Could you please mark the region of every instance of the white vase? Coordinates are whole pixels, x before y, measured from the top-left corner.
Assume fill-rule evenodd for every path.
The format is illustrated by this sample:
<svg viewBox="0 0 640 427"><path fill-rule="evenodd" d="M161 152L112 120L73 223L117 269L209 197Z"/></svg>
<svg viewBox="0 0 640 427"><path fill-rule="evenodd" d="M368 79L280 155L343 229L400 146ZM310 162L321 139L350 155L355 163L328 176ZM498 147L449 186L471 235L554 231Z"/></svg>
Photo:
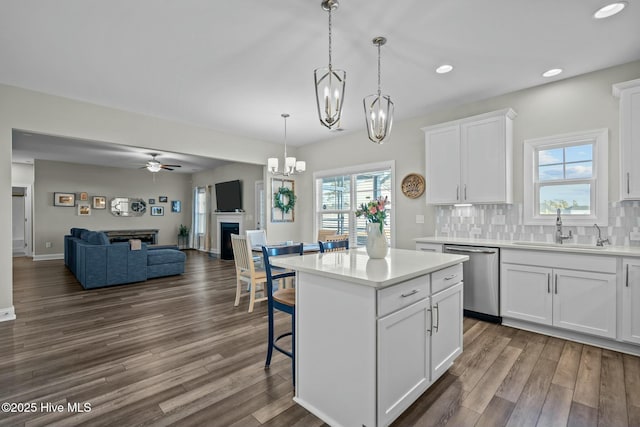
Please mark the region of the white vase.
<svg viewBox="0 0 640 427"><path fill-rule="evenodd" d="M377 259L383 258L387 255L388 249L388 245L387 241L386 236L380 229L380 223L367 223L367 240L366 247L367 253L370 258Z"/></svg>

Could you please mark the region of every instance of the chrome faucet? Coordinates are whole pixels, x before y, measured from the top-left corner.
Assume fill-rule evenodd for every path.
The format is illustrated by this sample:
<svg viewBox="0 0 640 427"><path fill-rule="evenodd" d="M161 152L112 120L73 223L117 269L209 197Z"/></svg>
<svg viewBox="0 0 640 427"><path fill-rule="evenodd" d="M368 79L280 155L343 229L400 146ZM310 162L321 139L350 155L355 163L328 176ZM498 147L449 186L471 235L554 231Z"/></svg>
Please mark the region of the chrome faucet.
<svg viewBox="0 0 640 427"><path fill-rule="evenodd" d="M594 226L596 229L598 233L597 241L596 246L604 246L604 243L610 244L609 240L607 237L606 239L602 239L600 227L596 224L594 224Z"/></svg>
<svg viewBox="0 0 640 427"><path fill-rule="evenodd" d="M562 229L561 210L557 209L556 229L555 238L555 242L558 244L562 244L564 240L567 240L572 238L572 232L570 229L568 235L563 235L562 233Z"/></svg>

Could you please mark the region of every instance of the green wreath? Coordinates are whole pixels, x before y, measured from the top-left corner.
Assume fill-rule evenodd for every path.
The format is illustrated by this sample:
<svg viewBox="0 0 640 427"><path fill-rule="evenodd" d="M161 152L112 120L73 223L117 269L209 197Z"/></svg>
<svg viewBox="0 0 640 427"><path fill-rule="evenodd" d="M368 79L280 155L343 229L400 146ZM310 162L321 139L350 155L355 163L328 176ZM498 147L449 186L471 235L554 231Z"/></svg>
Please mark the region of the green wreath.
<svg viewBox="0 0 640 427"><path fill-rule="evenodd" d="M286 214L295 207L296 197L292 189L284 187L280 187L276 193L274 193L274 200L273 198L274 207L280 210ZM282 203L285 196L287 199L287 203Z"/></svg>

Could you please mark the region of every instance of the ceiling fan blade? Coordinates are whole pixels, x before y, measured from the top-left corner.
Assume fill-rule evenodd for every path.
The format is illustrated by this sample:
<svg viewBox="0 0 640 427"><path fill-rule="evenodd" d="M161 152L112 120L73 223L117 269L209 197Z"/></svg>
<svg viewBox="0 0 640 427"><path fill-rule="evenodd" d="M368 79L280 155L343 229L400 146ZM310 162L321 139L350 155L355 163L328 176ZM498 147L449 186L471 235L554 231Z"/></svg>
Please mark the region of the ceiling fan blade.
<svg viewBox="0 0 640 427"><path fill-rule="evenodd" d="M181 165L164 164L163 164L163 166L172 167L181 167Z"/></svg>
<svg viewBox="0 0 640 427"><path fill-rule="evenodd" d="M165 170L172 171L175 169L165 166L167 165L162 165L161 168Z"/></svg>

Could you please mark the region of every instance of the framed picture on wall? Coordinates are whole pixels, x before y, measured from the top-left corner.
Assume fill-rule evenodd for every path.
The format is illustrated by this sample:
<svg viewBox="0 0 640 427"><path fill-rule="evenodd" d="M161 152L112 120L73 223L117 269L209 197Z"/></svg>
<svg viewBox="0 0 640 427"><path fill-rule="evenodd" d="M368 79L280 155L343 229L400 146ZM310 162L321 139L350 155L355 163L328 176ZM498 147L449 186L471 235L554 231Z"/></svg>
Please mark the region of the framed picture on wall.
<svg viewBox="0 0 640 427"><path fill-rule="evenodd" d="M91 206L88 204L79 204L78 207L78 216L90 216L91 214Z"/></svg>
<svg viewBox="0 0 640 427"><path fill-rule="evenodd" d="M155 204L156 202L157 201L153 198L149 198L151 199L148 199L148 204L151 205Z"/></svg>
<svg viewBox="0 0 640 427"><path fill-rule="evenodd" d="M271 203L272 207L271 212L271 222L294 222L294 207L296 202L295 189L295 180L276 178L272 178L272 190Z"/></svg>
<svg viewBox="0 0 640 427"><path fill-rule="evenodd" d="M86 192L80 192L78 196L79 201L88 201L89 199L88 193Z"/></svg>
<svg viewBox="0 0 640 427"><path fill-rule="evenodd" d="M181 201L177 200L171 202L171 211L175 213L177 213L181 212Z"/></svg>
<svg viewBox="0 0 640 427"><path fill-rule="evenodd" d="M159 196L159 198L158 198L160 203L167 203L168 201L168 197L166 196Z"/></svg>
<svg viewBox="0 0 640 427"><path fill-rule="evenodd" d="M152 206L151 209L151 216L163 216L164 214L164 207L160 206Z"/></svg>
<svg viewBox="0 0 640 427"><path fill-rule="evenodd" d="M106 197L104 196L93 196L92 201L92 205L93 209L106 209Z"/></svg>
<svg viewBox="0 0 640 427"><path fill-rule="evenodd" d="M67 207L75 207L75 193L70 193L54 192L54 206Z"/></svg>

